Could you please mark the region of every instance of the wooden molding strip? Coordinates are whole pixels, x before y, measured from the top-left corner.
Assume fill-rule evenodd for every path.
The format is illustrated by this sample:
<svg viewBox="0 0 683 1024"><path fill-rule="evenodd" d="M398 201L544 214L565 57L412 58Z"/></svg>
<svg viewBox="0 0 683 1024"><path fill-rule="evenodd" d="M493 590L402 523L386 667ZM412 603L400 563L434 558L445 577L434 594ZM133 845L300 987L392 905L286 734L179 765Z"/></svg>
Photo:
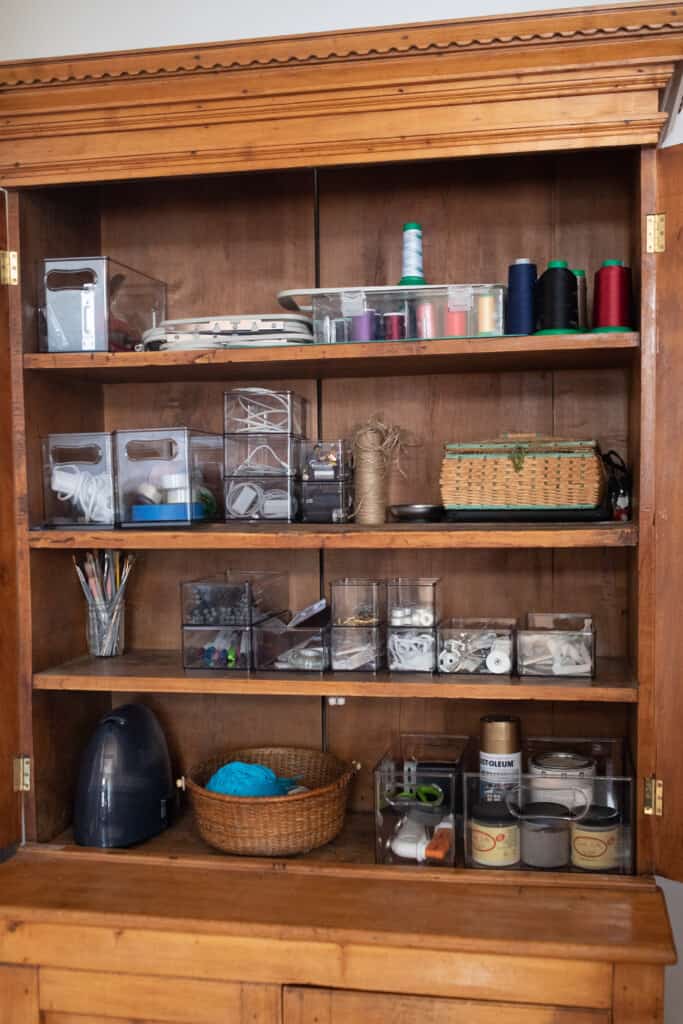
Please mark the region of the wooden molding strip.
<svg viewBox="0 0 683 1024"><path fill-rule="evenodd" d="M227 42L78 56L0 64L0 88L15 88L70 83L105 81L125 78L213 73L238 68L328 63L336 61L394 59L416 54L441 54L456 51L501 49L534 46L562 45L595 40L616 40L683 35L683 11L664 3L637 3L614 6L500 17L480 18Z"/></svg>

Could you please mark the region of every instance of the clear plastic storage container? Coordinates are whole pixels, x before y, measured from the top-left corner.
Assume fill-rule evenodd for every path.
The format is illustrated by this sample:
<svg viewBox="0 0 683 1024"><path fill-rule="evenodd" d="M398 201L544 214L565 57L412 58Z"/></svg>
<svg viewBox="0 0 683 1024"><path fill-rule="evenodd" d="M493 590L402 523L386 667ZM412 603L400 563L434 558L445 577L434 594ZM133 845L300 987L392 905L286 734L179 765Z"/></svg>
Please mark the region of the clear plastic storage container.
<svg viewBox="0 0 683 1024"><path fill-rule="evenodd" d="M41 348L51 352L110 351L129 351L142 341L142 334L165 319L166 287L165 283L106 257L49 259L43 261L44 306L41 321Z"/></svg>
<svg viewBox="0 0 683 1024"><path fill-rule="evenodd" d="M633 842L632 831L634 790L632 776L596 776L589 794L577 784L571 789L567 779L559 779L539 793L536 778L527 774L521 776L520 783L507 792L503 801L487 802L481 799L482 781L478 773L465 773L464 844L466 866L484 868L518 868L526 870L565 871L627 874L633 872Z"/></svg>
<svg viewBox="0 0 683 1024"><path fill-rule="evenodd" d="M346 523L352 518L354 510L354 491L351 481L341 480L337 482L309 482L300 484L300 508L302 521L317 523Z"/></svg>
<svg viewBox="0 0 683 1024"><path fill-rule="evenodd" d="M328 625L303 625L291 627L281 619L270 619L253 629L254 667L258 670L271 670L293 672L322 672L330 668L330 631Z"/></svg>
<svg viewBox="0 0 683 1024"><path fill-rule="evenodd" d="M386 585L384 580L360 578L343 578L331 582L331 601L332 623L336 626L377 626L384 623L386 611Z"/></svg>
<svg viewBox="0 0 683 1024"><path fill-rule="evenodd" d="M331 666L334 671L365 672L374 673L382 669L384 662L385 634L382 628L375 626L366 627L358 626L342 626L332 625L331 630Z"/></svg>
<svg viewBox="0 0 683 1024"><path fill-rule="evenodd" d="M491 674L509 677L514 669L514 643L516 619L501 619L451 618L441 623L438 629L438 671L443 674Z"/></svg>
<svg viewBox="0 0 683 1024"><path fill-rule="evenodd" d="M252 668L252 626L230 626L228 627L183 627L182 634L184 668L193 670L248 671Z"/></svg>
<svg viewBox="0 0 683 1024"><path fill-rule="evenodd" d="M225 520L266 520L290 522L297 520L299 507L298 486L297 481L292 477L268 475L270 476L238 476L226 477L224 482L225 494Z"/></svg>
<svg viewBox="0 0 683 1024"><path fill-rule="evenodd" d="M292 435L286 434L260 433L262 434L225 434L225 477L248 476L296 476L299 471L299 449L300 441Z"/></svg>
<svg viewBox="0 0 683 1024"><path fill-rule="evenodd" d="M114 526L116 521L114 483L112 434L107 433L75 433L71 434L51 434L42 441L43 473L44 517L47 525L56 526L96 525L100 527Z"/></svg>
<svg viewBox="0 0 683 1024"><path fill-rule="evenodd" d="M116 431L114 435L117 479L117 503L121 525L138 527L187 524L216 520L222 513L223 440L221 436L181 427Z"/></svg>
<svg viewBox="0 0 683 1024"><path fill-rule="evenodd" d="M403 627L411 626L425 629L435 627L440 617L440 580L436 578L395 578L387 581L387 594L388 622L390 626Z"/></svg>
<svg viewBox="0 0 683 1024"><path fill-rule="evenodd" d="M462 769L469 741L467 737L441 735L412 734L401 736L395 746L387 752L374 769L376 859L378 863L425 864L432 866L452 867L455 863L457 823L462 803Z"/></svg>
<svg viewBox="0 0 683 1024"><path fill-rule="evenodd" d="M595 632L592 616L581 613L554 614L550 613L528 613L526 628L517 632L517 660L519 676L593 677L595 673Z"/></svg>
<svg viewBox="0 0 683 1024"><path fill-rule="evenodd" d="M418 672L433 673L436 669L436 656L437 636L436 629L407 627L389 627L387 633L387 661L389 672Z"/></svg>
<svg viewBox="0 0 683 1024"><path fill-rule="evenodd" d="M285 309L312 313L315 343L325 343L388 341L502 335L504 331L505 286L501 284L477 284L342 288L287 291L279 294L278 299Z"/></svg>
<svg viewBox="0 0 683 1024"><path fill-rule="evenodd" d="M301 444L301 479L306 482L332 482L348 479L352 474L352 449L350 443L342 439L330 441L306 441Z"/></svg>
<svg viewBox="0 0 683 1024"><path fill-rule="evenodd" d="M240 433L268 433L291 434L301 438L306 438L307 418L307 401L301 396L291 391L277 391L256 387L234 388L224 393L224 430L225 434Z"/></svg>
<svg viewBox="0 0 683 1024"><path fill-rule="evenodd" d="M289 579L287 573L235 570L229 569L224 573L212 577L181 583L182 624L188 626L251 625L283 612L289 607Z"/></svg>

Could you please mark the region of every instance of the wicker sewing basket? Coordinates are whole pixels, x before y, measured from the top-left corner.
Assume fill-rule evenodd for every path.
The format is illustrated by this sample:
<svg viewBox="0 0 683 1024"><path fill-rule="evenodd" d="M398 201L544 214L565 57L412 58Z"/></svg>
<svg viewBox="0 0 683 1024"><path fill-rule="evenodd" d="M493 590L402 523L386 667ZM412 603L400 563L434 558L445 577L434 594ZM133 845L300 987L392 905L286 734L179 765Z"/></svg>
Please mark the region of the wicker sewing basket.
<svg viewBox="0 0 683 1024"><path fill-rule="evenodd" d="M605 474L596 441L581 441L523 435L509 435L499 440L476 443L446 444L441 472L442 504L449 510L481 509L518 510L584 510L598 508L604 494Z"/></svg>
<svg viewBox="0 0 683 1024"><path fill-rule="evenodd" d="M265 747L229 751L190 770L186 776L185 783L200 836L207 844L226 853L269 856L291 855L307 852L332 841L342 829L353 767L341 761L331 754L305 748ZM236 760L265 765L281 777L298 779L310 791L289 796L252 798L223 795L208 791L204 787L216 770L228 762Z"/></svg>

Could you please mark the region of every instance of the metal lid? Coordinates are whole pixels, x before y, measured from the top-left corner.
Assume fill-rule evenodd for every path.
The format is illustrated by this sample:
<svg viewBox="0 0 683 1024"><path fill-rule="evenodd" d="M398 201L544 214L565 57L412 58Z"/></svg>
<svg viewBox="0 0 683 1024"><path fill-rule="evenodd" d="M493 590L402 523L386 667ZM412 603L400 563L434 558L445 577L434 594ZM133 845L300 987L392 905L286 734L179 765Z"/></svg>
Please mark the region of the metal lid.
<svg viewBox="0 0 683 1024"><path fill-rule="evenodd" d="M529 762L530 770L538 769L544 772L553 772L564 773L574 771L584 771L595 767L595 760L590 757L570 752L559 751L538 754L531 757Z"/></svg>
<svg viewBox="0 0 683 1024"><path fill-rule="evenodd" d="M618 823L620 817L619 812L616 808L603 805L598 805L592 804L586 815L577 823L581 826L612 826Z"/></svg>
<svg viewBox="0 0 683 1024"><path fill-rule="evenodd" d="M521 740L521 722L517 716L501 715L488 715L482 717L480 723L480 744L481 750L487 753L504 754L516 753L520 750Z"/></svg>
<svg viewBox="0 0 683 1024"><path fill-rule="evenodd" d="M539 802L526 803L523 807L520 816L523 822L527 822L540 825L549 825L565 821L572 816L570 810L566 805L554 802Z"/></svg>

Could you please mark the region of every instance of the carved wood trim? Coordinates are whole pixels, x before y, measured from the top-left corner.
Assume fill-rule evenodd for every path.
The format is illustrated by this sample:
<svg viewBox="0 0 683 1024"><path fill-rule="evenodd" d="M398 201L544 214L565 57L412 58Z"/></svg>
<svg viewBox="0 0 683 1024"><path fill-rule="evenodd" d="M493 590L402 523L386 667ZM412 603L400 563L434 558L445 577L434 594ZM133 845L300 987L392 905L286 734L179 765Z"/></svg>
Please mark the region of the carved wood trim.
<svg viewBox="0 0 683 1024"><path fill-rule="evenodd" d="M0 66L0 185L8 186L334 164L552 149L656 143L665 117L660 111L660 93L672 76L675 58L683 58L683 11L659 2L606 8L367 30L51 60Z"/></svg>
<svg viewBox="0 0 683 1024"><path fill-rule="evenodd" d="M657 36L680 36L683 32L683 9L665 3L638 3L570 11L522 14L510 17L492 17L311 34L81 56L0 64L0 87L11 88L26 86L102 81L124 78L212 73L238 68L308 65L341 61L395 59L411 55L473 50L491 50L555 44L565 48L572 43L600 40L642 39Z"/></svg>

